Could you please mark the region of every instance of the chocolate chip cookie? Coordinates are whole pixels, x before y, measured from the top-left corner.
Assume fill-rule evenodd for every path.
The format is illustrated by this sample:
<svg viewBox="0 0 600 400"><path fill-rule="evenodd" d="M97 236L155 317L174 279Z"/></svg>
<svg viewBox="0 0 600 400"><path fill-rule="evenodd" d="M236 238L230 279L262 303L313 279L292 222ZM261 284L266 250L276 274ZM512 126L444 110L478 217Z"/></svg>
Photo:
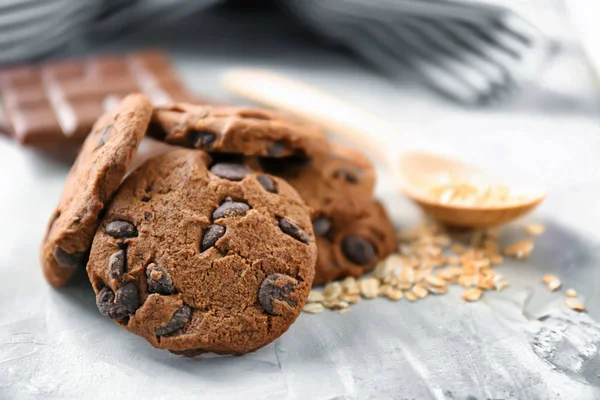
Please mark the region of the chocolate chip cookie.
<svg viewBox="0 0 600 400"><path fill-rule="evenodd" d="M373 202L367 208L364 216L350 223L340 222L335 220L313 219L313 224L318 250L314 285L319 285L348 276L358 277L373 269L377 263L396 250L396 238L394 229L381 203Z"/></svg>
<svg viewBox="0 0 600 400"><path fill-rule="evenodd" d="M284 159L264 158L249 158L248 163L254 169L262 170L283 178L295 188L313 211L313 217L323 221L313 227L317 230L324 226L324 220L351 221L358 217L362 216L373 201L373 193L376 181L375 171L368 158L358 151L336 144L330 144L329 153L313 158L288 158Z"/></svg>
<svg viewBox="0 0 600 400"><path fill-rule="evenodd" d="M88 136L68 176L58 205L50 220L41 249L41 263L45 277L53 286L61 286L65 284L78 266L85 265L87 255L99 222L99 216L106 204L120 184L130 165L140 142L146 131L151 118L152 108L148 99L142 95L130 95L124 99L112 113L105 115L99 119Z"/></svg>
<svg viewBox="0 0 600 400"><path fill-rule="evenodd" d="M313 156L325 153L329 147L324 134L318 127L292 120L276 112L268 110L211 105L194 105L180 102L180 104L155 108L148 135L171 144L200 149L212 152L236 153L252 156L284 157L293 156Z"/></svg>
<svg viewBox="0 0 600 400"><path fill-rule="evenodd" d="M210 157L201 151L183 149L154 158L135 171L125 180L112 201L95 236L87 268L89 277L97 296L97 305L101 313L159 348L168 349L177 354L190 356L206 352L225 354L242 354L253 351L271 342L285 332L301 312L313 282L316 247L308 208L295 190L282 179L262 173L252 172L243 165L231 163L211 163Z"/></svg>

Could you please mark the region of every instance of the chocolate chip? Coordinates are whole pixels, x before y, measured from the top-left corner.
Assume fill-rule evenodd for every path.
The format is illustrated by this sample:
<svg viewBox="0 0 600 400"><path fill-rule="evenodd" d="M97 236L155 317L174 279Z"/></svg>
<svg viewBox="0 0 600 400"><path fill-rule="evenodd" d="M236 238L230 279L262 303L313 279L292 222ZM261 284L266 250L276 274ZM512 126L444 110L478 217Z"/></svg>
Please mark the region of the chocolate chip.
<svg viewBox="0 0 600 400"><path fill-rule="evenodd" d="M126 255L125 250L119 250L111 255L108 262L108 269L109 277L118 281L120 281L125 271L126 261Z"/></svg>
<svg viewBox="0 0 600 400"><path fill-rule="evenodd" d="M367 265L375 258L376 254L374 246L367 240L358 236L346 236L342 241L341 245L342 251L349 260L355 264L360 265Z"/></svg>
<svg viewBox="0 0 600 400"><path fill-rule="evenodd" d="M284 142L280 141L275 141L277 142L273 142L267 149L267 152L268 156L277 158L280 157L284 156L285 154L288 150L287 146Z"/></svg>
<svg viewBox="0 0 600 400"><path fill-rule="evenodd" d="M318 217L313 220L312 223L315 236L325 236L329 231L331 227L331 220L327 218L323 217Z"/></svg>
<svg viewBox="0 0 600 400"><path fill-rule="evenodd" d="M214 246L219 239L225 234L226 230L225 226L217 225L211 225L205 230L204 235L202 239L201 246L201 250L202 252Z"/></svg>
<svg viewBox="0 0 600 400"><path fill-rule="evenodd" d="M146 134L148 136L163 141L168 134L168 133L161 124L153 122L151 122L148 127Z"/></svg>
<svg viewBox="0 0 600 400"><path fill-rule="evenodd" d="M110 124L103 129L99 136L98 145L98 147L102 147L106 142L109 134L112 129L112 125Z"/></svg>
<svg viewBox="0 0 600 400"><path fill-rule="evenodd" d="M191 308L184 304L176 310L171 318L168 323L164 326L159 327L155 329L155 335L160 336L168 335L184 327L186 323L187 323L191 316Z"/></svg>
<svg viewBox="0 0 600 400"><path fill-rule="evenodd" d="M147 221L151 220L153 215L149 212L145 212L144 215L144 219Z"/></svg>
<svg viewBox="0 0 600 400"><path fill-rule="evenodd" d="M210 170L211 172L221 178L234 181L241 181L251 172L249 168L241 164L227 163L218 163L213 166Z"/></svg>
<svg viewBox="0 0 600 400"><path fill-rule="evenodd" d="M296 307L296 302L287 296L293 292L295 287L298 283L297 280L287 275L276 273L266 277L261 284L258 295L259 303L266 313L273 315L279 315L275 312L274 305L274 301L283 301L292 307Z"/></svg>
<svg viewBox="0 0 600 400"><path fill-rule="evenodd" d="M107 234L115 238L128 238L137 236L138 234L136 227L132 224L128 222L124 221L112 221L106 226L105 231Z"/></svg>
<svg viewBox="0 0 600 400"><path fill-rule="evenodd" d="M265 175L259 175L258 177L257 175L257 180L265 190L272 193L276 193L277 192L275 182L269 177Z"/></svg>
<svg viewBox="0 0 600 400"><path fill-rule="evenodd" d="M207 351L201 348L196 348L198 349L177 350L169 350L172 354L180 356L189 357L195 357L207 352Z"/></svg>
<svg viewBox="0 0 600 400"><path fill-rule="evenodd" d="M333 173L333 178L337 179L341 177L346 180L346 182L353 184L357 184L358 183L358 179L357 174L361 171L353 171L349 168L340 168Z"/></svg>
<svg viewBox="0 0 600 400"><path fill-rule="evenodd" d="M75 267L80 265L86 253L80 252L72 253L68 253L58 246L55 246L53 254L60 267L68 268L69 267Z"/></svg>
<svg viewBox="0 0 600 400"><path fill-rule="evenodd" d="M300 227L294 222L290 220L283 218L279 218L279 224L280 228L283 232L304 243L308 244L310 241L310 235L304 230Z"/></svg>
<svg viewBox="0 0 600 400"><path fill-rule="evenodd" d="M209 148L213 145L217 138L215 134L211 132L206 132L200 131L192 130L188 132L188 140L191 147L203 149L205 148Z"/></svg>
<svg viewBox="0 0 600 400"><path fill-rule="evenodd" d="M216 220L222 218L227 218L246 215L245 214L249 211L250 207L247 203L233 201L229 198L213 212L213 219Z"/></svg>
<svg viewBox="0 0 600 400"><path fill-rule="evenodd" d="M130 281L117 290L116 295L107 285L99 291L97 296L96 303L99 310L104 316L116 320L122 320L133 314L139 306L139 295L137 286L135 281Z"/></svg>
<svg viewBox="0 0 600 400"><path fill-rule="evenodd" d="M140 304L138 289L136 281L129 281L122 286L116 291L115 298L115 303L121 306L126 309L129 315L134 314Z"/></svg>
<svg viewBox="0 0 600 400"><path fill-rule="evenodd" d="M173 283L166 269L154 263L150 263L146 269L146 273L148 286L148 291L151 293L158 293L164 295L170 295L175 293L175 288Z"/></svg>

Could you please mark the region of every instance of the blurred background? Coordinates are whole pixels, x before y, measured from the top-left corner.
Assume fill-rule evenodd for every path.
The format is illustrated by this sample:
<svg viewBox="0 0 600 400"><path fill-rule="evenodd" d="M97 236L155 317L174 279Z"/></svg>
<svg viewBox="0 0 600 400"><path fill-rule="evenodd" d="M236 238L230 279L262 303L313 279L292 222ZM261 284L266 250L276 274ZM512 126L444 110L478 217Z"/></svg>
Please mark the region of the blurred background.
<svg viewBox="0 0 600 400"><path fill-rule="evenodd" d="M577 37L572 27L572 17L576 17L575 25L584 28L585 10L593 11L594 5L575 0L388 0L365 1L357 0L198 0L194 1L178 0L7 0L0 3L0 62L7 65L50 58L58 58L93 51L137 38L142 46L163 45L172 50L184 47L206 57L236 53L233 58L249 53L256 58L262 56L284 60L289 54L308 47L347 56L350 62L397 82L418 80L423 86L452 101L471 106L498 104L515 97L530 83L539 79L553 62L565 52L571 51ZM587 37L594 33L582 29Z"/></svg>

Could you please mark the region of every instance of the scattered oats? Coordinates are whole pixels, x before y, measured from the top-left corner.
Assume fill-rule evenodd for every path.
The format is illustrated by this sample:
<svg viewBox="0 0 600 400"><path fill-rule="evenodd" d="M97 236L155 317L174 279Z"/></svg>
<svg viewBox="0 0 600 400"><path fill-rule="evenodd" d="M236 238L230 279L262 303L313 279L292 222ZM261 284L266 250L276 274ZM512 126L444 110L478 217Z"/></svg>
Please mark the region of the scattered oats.
<svg viewBox="0 0 600 400"><path fill-rule="evenodd" d="M415 273L413 269L407 267L403 267L398 276L398 280L400 284L408 284L412 285L415 281Z"/></svg>
<svg viewBox="0 0 600 400"><path fill-rule="evenodd" d="M360 294L342 294L339 299L342 301L343 301L347 302L351 304L355 304L359 302L361 299L361 298Z"/></svg>
<svg viewBox="0 0 600 400"><path fill-rule="evenodd" d="M323 305L319 303L309 303L304 306L303 311L308 313L312 313L313 314L322 312L324 309Z"/></svg>
<svg viewBox="0 0 600 400"><path fill-rule="evenodd" d="M500 291L509 286L510 286L510 283L508 281L504 280L500 280L496 282L495 283L495 287L497 291Z"/></svg>
<svg viewBox="0 0 600 400"><path fill-rule="evenodd" d="M492 265L499 265L503 263L503 257L499 254L494 254L490 255L490 260Z"/></svg>
<svg viewBox="0 0 600 400"><path fill-rule="evenodd" d="M458 282L459 284L465 288L474 288L478 286L479 282L479 276L474 274L472 275L468 275L464 274L459 277Z"/></svg>
<svg viewBox="0 0 600 400"><path fill-rule="evenodd" d="M367 299L372 299L377 297L378 295L380 283L376 278L369 278L363 279L359 281L359 284L362 296Z"/></svg>
<svg viewBox="0 0 600 400"><path fill-rule="evenodd" d="M349 307L349 303L344 301L334 300L332 301L326 301L322 303L326 308L334 310L337 310Z"/></svg>
<svg viewBox="0 0 600 400"><path fill-rule="evenodd" d="M446 282L441 278L437 276L433 275L430 275L425 278L425 283L430 286L438 288L446 286Z"/></svg>
<svg viewBox="0 0 600 400"><path fill-rule="evenodd" d="M566 295L568 297L577 297L578 295L578 294L575 289L570 288L568 290L567 288Z"/></svg>
<svg viewBox="0 0 600 400"><path fill-rule="evenodd" d="M439 277L445 280L450 283L456 283L459 277L462 273L462 269L458 267L450 267L445 269L438 272L438 277Z"/></svg>
<svg viewBox="0 0 600 400"><path fill-rule="evenodd" d="M421 299L425 298L428 294L428 291L423 285L419 284L415 284L412 289L412 293L417 297Z"/></svg>
<svg viewBox="0 0 600 400"><path fill-rule="evenodd" d="M448 265L459 265L461 262L460 257L452 256L446 258L446 261Z"/></svg>
<svg viewBox="0 0 600 400"><path fill-rule="evenodd" d="M546 229L545 225L538 223L533 223L535 224L530 224L526 225L525 230L527 234L534 236L540 235L544 233Z"/></svg>
<svg viewBox="0 0 600 400"><path fill-rule="evenodd" d="M348 306L347 308L343 308L339 310L339 314L340 313L342 314L347 312L351 310L350 309Z"/></svg>
<svg viewBox="0 0 600 400"><path fill-rule="evenodd" d="M420 269L422 270L417 270L415 274L415 282L422 282L427 276L431 275L432 271L431 269Z"/></svg>
<svg viewBox="0 0 600 400"><path fill-rule="evenodd" d="M401 290L392 288L392 289L387 291L385 295L385 296L391 300L395 301L399 301L403 297L403 293Z"/></svg>
<svg viewBox="0 0 600 400"><path fill-rule="evenodd" d="M570 308L576 311L581 312L585 311L585 307L582 303L577 300L573 298L566 298L565 301L566 305Z"/></svg>
<svg viewBox="0 0 600 400"><path fill-rule="evenodd" d="M447 288L446 286L440 287L432 287L428 286L427 289L429 293L438 295L447 293Z"/></svg>
<svg viewBox="0 0 600 400"><path fill-rule="evenodd" d="M411 302L415 302L417 299L416 295L412 292L409 291L409 292L404 293L404 297Z"/></svg>
<svg viewBox="0 0 600 400"><path fill-rule="evenodd" d="M556 275L550 274L545 274L542 278L542 282L546 284L548 284L552 281L554 280L558 280L558 278Z"/></svg>
<svg viewBox="0 0 600 400"><path fill-rule="evenodd" d="M308 297L307 302L310 303L315 303L322 302L326 299L325 298L322 292L314 291L316 290L311 290Z"/></svg>
<svg viewBox="0 0 600 400"><path fill-rule="evenodd" d="M493 290L496 286L495 282L494 281L494 276L490 275L479 274L479 281L478 286L480 289L487 290Z"/></svg>
<svg viewBox="0 0 600 400"><path fill-rule="evenodd" d="M467 252L467 250L464 246L459 244L456 244L451 247L451 251L456 254L459 255L461 255Z"/></svg>
<svg viewBox="0 0 600 400"><path fill-rule="evenodd" d="M342 288L339 282L332 282L332 283L327 284L323 292L324 297L326 301L330 301L338 298L339 296L342 292Z"/></svg>
<svg viewBox="0 0 600 400"><path fill-rule="evenodd" d="M413 247L405 244L400 244L399 249L399 253L403 255L407 255L408 256L413 254Z"/></svg>
<svg viewBox="0 0 600 400"><path fill-rule="evenodd" d="M554 279L554 280L549 281L547 285L548 289L553 292L557 290L562 286L562 282L558 279Z"/></svg>
<svg viewBox="0 0 600 400"><path fill-rule="evenodd" d="M388 291L392 289L392 286L389 284L384 284L379 287L378 295L380 296L384 296L386 295Z"/></svg>
<svg viewBox="0 0 600 400"><path fill-rule="evenodd" d="M463 293L462 298L467 301L470 302L476 301L480 299L483 293L481 289L476 288L472 288L467 290Z"/></svg>
<svg viewBox="0 0 600 400"><path fill-rule="evenodd" d="M359 294L360 292L357 281L354 277L347 277L341 282L341 286L343 293L348 294Z"/></svg>
<svg viewBox="0 0 600 400"><path fill-rule="evenodd" d="M509 256L513 256L519 259L527 259L534 247L534 243L530 240L523 240L509 246L504 249L504 254Z"/></svg>

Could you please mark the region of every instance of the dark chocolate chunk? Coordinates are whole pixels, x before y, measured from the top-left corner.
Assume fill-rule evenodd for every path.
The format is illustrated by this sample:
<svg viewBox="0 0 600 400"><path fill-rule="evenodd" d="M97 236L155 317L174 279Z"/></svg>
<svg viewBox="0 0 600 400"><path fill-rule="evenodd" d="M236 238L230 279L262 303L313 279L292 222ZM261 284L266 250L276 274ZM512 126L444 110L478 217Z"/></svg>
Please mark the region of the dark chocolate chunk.
<svg viewBox="0 0 600 400"><path fill-rule="evenodd" d="M346 180L346 182L353 184L357 184L358 182L358 177L357 175L361 172L359 171L354 171L348 168L340 168L333 173L333 177L336 179L340 178L340 177Z"/></svg>
<svg viewBox="0 0 600 400"><path fill-rule="evenodd" d="M330 229L332 224L330 219L323 217L319 217L317 218L316 218L312 221L313 229L315 236L324 236L328 233Z"/></svg>
<svg viewBox="0 0 600 400"><path fill-rule="evenodd" d="M110 256L108 263L108 269L109 277L118 281L120 281L125 271L126 263L126 255L125 250L121 249Z"/></svg>
<svg viewBox="0 0 600 400"><path fill-rule="evenodd" d="M224 226L214 224L210 226L205 230L204 235L201 242L201 251L204 251L214 246L219 239L225 234L226 230Z"/></svg>
<svg viewBox="0 0 600 400"><path fill-rule="evenodd" d="M285 143L280 141L275 141L277 142L274 142L268 147L267 152L268 156L278 158L284 156L288 149L286 144Z"/></svg>
<svg viewBox="0 0 600 400"><path fill-rule="evenodd" d="M287 296L293 292L297 283L297 280L287 275L276 273L266 277L261 284L258 294L259 303L266 313L273 315L277 315L274 308L274 301L281 301L286 302L289 306L294 307L296 306L296 302Z"/></svg>
<svg viewBox="0 0 600 400"><path fill-rule="evenodd" d="M308 244L310 241L310 235L304 230L300 227L294 222L285 218L279 218L279 224L280 228L283 232L304 243Z"/></svg>
<svg viewBox="0 0 600 400"><path fill-rule="evenodd" d="M199 348L197 349L177 350L169 350L172 354L180 356L189 357L193 357L198 356L204 353L206 353L206 350Z"/></svg>
<svg viewBox="0 0 600 400"><path fill-rule="evenodd" d="M216 220L222 218L228 218L245 215L249 211L250 207L249 205L243 202L232 201L231 199L228 199L216 209L213 213L213 219Z"/></svg>
<svg viewBox="0 0 600 400"><path fill-rule="evenodd" d="M80 252L72 253L68 253L58 246L56 246L53 253L54 257L60 266L66 268L71 267L75 267L80 265L86 253Z"/></svg>
<svg viewBox="0 0 600 400"><path fill-rule="evenodd" d="M191 316L191 308L184 304L176 310L171 318L167 324L163 326L156 328L155 333L158 336L162 336L171 334L180 329L184 327L189 320Z"/></svg>
<svg viewBox="0 0 600 400"><path fill-rule="evenodd" d="M138 232L135 226L129 222L123 221L112 221L106 226L105 231L107 234L115 238L129 238L137 236Z"/></svg>
<svg viewBox="0 0 600 400"><path fill-rule="evenodd" d="M276 193L277 191L275 183L271 178L266 175L259 175L258 177L257 175L257 180L265 190L272 193Z"/></svg>
<svg viewBox="0 0 600 400"><path fill-rule="evenodd" d="M99 310L104 316L114 320L122 320L133 314L139 306L139 295L137 285L135 281L130 281L117 290L116 294L107 286L103 287L98 293L96 303Z"/></svg>
<svg viewBox="0 0 600 400"><path fill-rule="evenodd" d="M342 240L341 247L343 254L353 263L359 265L368 265L376 256L376 252L374 246L367 240L361 237L350 235L352 236L347 236Z"/></svg>
<svg viewBox="0 0 600 400"><path fill-rule="evenodd" d="M137 283L134 281L129 281L122 286L116 291L115 298L115 303L119 305L125 309L128 313L129 316L134 313L140 305L139 293Z"/></svg>
<svg viewBox="0 0 600 400"><path fill-rule="evenodd" d="M158 293L164 295L170 295L175 293L175 288L173 283L166 269L154 263L152 263L147 266L146 272L148 287L148 291L151 293Z"/></svg>
<svg viewBox="0 0 600 400"><path fill-rule="evenodd" d="M205 132L192 130L188 132L188 140L191 147L202 149L209 149L213 145L217 138L215 134L211 132Z"/></svg>
<svg viewBox="0 0 600 400"><path fill-rule="evenodd" d="M218 163L213 166L210 170L211 172L221 178L233 181L241 181L251 172L249 168L241 164L227 163Z"/></svg>

